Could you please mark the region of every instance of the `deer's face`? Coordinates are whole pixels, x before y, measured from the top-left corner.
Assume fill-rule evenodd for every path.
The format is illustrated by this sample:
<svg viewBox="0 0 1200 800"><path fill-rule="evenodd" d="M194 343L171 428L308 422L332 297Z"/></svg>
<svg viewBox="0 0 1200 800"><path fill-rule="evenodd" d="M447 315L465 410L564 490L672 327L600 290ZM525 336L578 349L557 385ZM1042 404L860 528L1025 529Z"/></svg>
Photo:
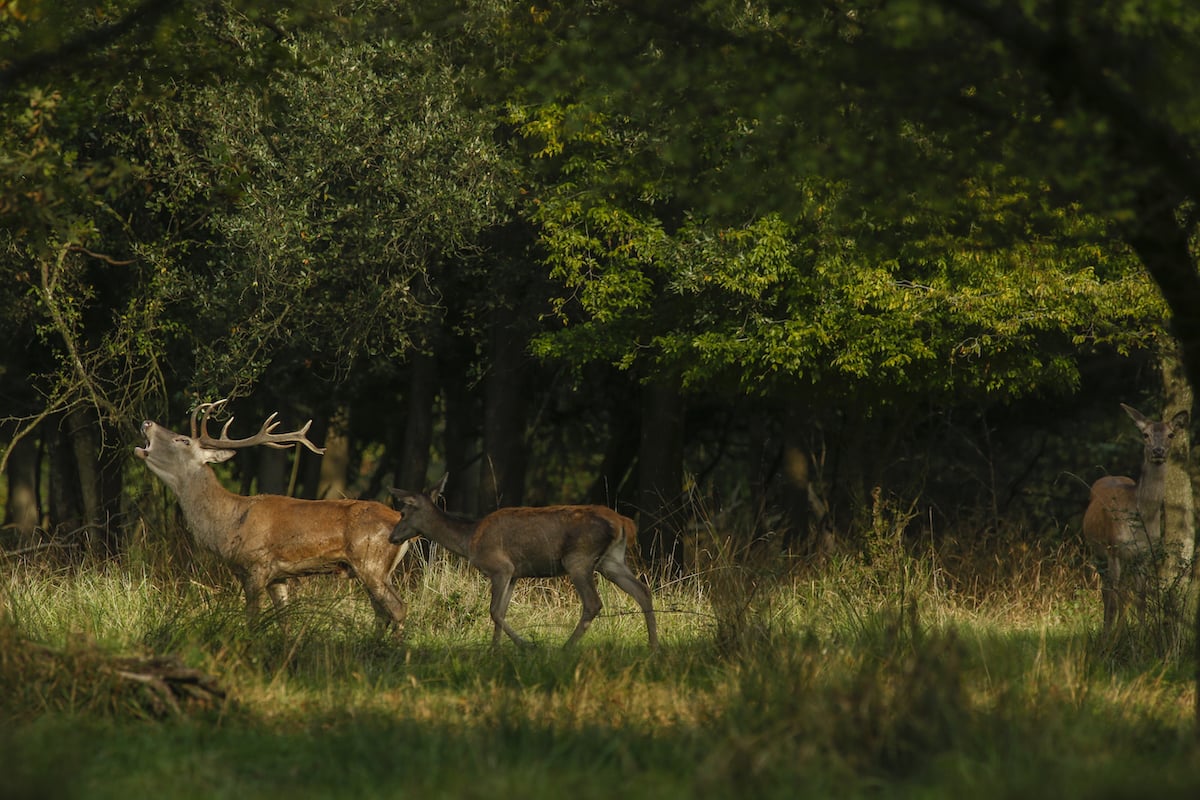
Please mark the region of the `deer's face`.
<svg viewBox="0 0 1200 800"><path fill-rule="evenodd" d="M409 493L402 490L392 489L392 493L397 499L396 509L401 512L401 519L394 527L389 537L389 542L393 544L399 544L421 535L421 530L418 522L418 518L423 510L423 504L429 502L419 494Z"/></svg>
<svg viewBox="0 0 1200 800"><path fill-rule="evenodd" d="M1144 458L1150 464L1164 464L1178 434L1185 432L1189 422L1189 414L1185 411L1178 412L1170 421L1155 421L1147 418L1127 406L1127 410L1142 434L1144 447Z"/></svg>
<svg viewBox="0 0 1200 800"><path fill-rule="evenodd" d="M225 461L234 455L234 450L206 449L195 439L174 432L150 420L142 422L142 431L146 444L133 450L135 455L144 461L148 467L170 485L175 486L189 475L199 471L205 464Z"/></svg>

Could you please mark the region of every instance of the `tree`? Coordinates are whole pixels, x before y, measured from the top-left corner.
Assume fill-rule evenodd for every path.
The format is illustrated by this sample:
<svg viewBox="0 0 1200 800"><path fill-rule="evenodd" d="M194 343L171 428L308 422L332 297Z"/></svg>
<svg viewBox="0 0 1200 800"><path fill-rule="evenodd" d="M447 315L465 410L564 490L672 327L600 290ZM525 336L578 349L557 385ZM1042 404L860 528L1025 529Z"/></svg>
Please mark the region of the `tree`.
<svg viewBox="0 0 1200 800"><path fill-rule="evenodd" d="M843 481L853 505L861 506L881 477L875 474L882 434L924 403L998 403L1046 390L1068 391L1078 384L1079 357L1091 347L1145 347L1153 341L1163 307L1128 248L1113 245L1105 221L1074 206L1053 207L1047 189L1023 178L1010 180L986 169L965 179L967 192L953 206L941 197L932 208L906 207L900 218L877 206L859 207L858 219L847 218L846 203L866 190L851 180L797 176L775 212L743 215L707 205L691 185L675 183L665 154L682 121L659 112L665 99L603 95L604 82L583 102L524 107L516 122L542 166L544 184L533 195L531 217L540 227L551 273L564 284L557 307L565 327L537 338L535 352L576 364L598 359L632 370L645 382L676 372L687 392L818 397L823 406L846 410L845 424L864 435L841 442ZM733 134L698 118L688 138L721 143ZM723 154L708 168L716 174L735 165ZM834 422L824 409L811 409L814 417ZM1007 236L1024 228L1024 239Z"/></svg>
<svg viewBox="0 0 1200 800"><path fill-rule="evenodd" d="M1200 383L1200 277L1191 248L1200 193L1197 94L1189 79L1197 66L1200 11L1174 3L983 0L920 0L826 4L809 12L770 2L748 4L715 1L679 8L670 3L618 2L578 11L555 5L526 22L562 46L545 48L538 76L572 75L572 89L622 109L675 102L674 153L688 167L703 163L711 121L742 120L745 131L730 167L708 172L725 197L747 197L744 181L763 181L787 208L803 207L800 175L816 174L837 184L838 229L858 218L893 233L913 230L909 221L936 232L940 217L969 224L951 229L948 251L974 265L994 260L997 245L1011 254L1049 255L1045 245L1077 241L1075 220L1088 220L1082 231L1107 251L1136 256L1162 293L1190 384ZM955 291L981 273L1019 280L1047 262L1008 256L992 262L1007 269L948 270ZM1038 360L1027 349L1022 363L994 372L976 369L971 381L1024 391ZM992 314L985 328L963 342L966 354L991 360L996 343L1010 343L1012 328ZM1118 306L1097 302L1092 306L1118 330L1125 318L1146 328L1148 302ZM1135 294L1139 272L1126 260L1111 299ZM1101 272L1084 264L1068 271L1078 286ZM1014 190L1025 198L1000 215L962 212L1002 209ZM898 347L895 359L880 361L891 373L911 363ZM894 285L940 286L892 271ZM1071 324L1049 327L1075 339L1088 333ZM710 95L697 104L684 89L693 82ZM1070 368L1057 358L1049 364L1060 379ZM883 291L867 301L897 300L901 293ZM973 303L957 306L958 317L970 320ZM550 81L552 95L565 90L561 82ZM877 341L899 341L891 332Z"/></svg>

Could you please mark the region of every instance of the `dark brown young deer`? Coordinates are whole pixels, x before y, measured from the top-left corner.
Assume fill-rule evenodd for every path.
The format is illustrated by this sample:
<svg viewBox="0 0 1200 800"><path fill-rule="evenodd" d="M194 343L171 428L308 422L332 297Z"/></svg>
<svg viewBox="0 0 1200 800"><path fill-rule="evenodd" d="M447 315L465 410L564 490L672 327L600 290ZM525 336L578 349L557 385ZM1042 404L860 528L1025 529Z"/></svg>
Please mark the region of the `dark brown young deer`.
<svg viewBox="0 0 1200 800"><path fill-rule="evenodd" d="M1150 420L1131 406L1121 405L1142 434L1144 442L1142 470L1138 481L1126 476L1104 476L1091 486L1090 499L1083 520L1083 534L1102 563L1101 576L1105 635L1110 636L1123 624L1126 606L1131 597L1143 610L1154 575L1155 553L1162 540L1162 524L1167 458L1175 435L1187 427L1189 419L1188 411L1180 411L1168 422Z"/></svg>
<svg viewBox="0 0 1200 800"><path fill-rule="evenodd" d="M519 645L528 644L504 621L516 578L568 575L583 604L582 616L565 645L570 646L580 639L603 606L593 578L597 571L635 599L643 611L651 650L657 647L656 622L649 587L636 577L625 561L626 550L637 542L635 522L603 506L568 506L503 508L475 521L458 518L441 511L427 495L393 488L402 518L389 537L395 545L421 535L463 557L491 579L490 615L494 623L493 646L499 645L502 630Z"/></svg>
<svg viewBox="0 0 1200 800"><path fill-rule="evenodd" d="M218 438L207 435L208 416L227 401L199 405L191 417L191 437L177 434L147 419L142 425L146 446L135 448L135 454L175 493L195 541L223 559L240 579L245 595L249 620L255 624L265 590L278 610L287 603L287 578L331 572L349 572L364 584L378 619L400 631L406 615L406 605L391 586L391 576L408 546L389 543L388 535L400 519L399 513L381 502L354 500L307 500L268 494L244 497L225 490L208 464L229 460L238 448L260 445L281 448L298 443L317 453L325 452L306 439L310 421L293 433L273 433L279 424L272 413L256 435L242 439L227 438L232 416L225 424ZM197 414L203 414L197 430Z"/></svg>

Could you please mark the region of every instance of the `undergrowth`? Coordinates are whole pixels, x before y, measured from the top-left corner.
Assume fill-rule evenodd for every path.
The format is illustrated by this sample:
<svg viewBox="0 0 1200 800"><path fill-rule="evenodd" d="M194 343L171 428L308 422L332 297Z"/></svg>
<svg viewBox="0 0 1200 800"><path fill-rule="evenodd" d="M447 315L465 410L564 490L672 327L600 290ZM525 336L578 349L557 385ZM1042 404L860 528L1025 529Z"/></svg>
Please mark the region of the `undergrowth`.
<svg viewBox="0 0 1200 800"><path fill-rule="evenodd" d="M1200 769L1191 714L1195 698L1189 665L1104 646L1098 637L1099 603L1090 574L1073 551L1014 551L1003 558L877 542L871 560L851 553L816 564L726 538L711 545L703 569L688 577L652 576L663 646L650 653L640 612L624 594L600 581L605 610L576 648L560 648L578 618L579 602L565 580L521 582L508 620L537 646L491 648L487 581L444 553L398 580L411 608L403 639L378 628L359 584L330 577L302 581L291 606L250 632L234 581L205 567L188 576L167 565L94 565L58 570L10 565L0 585L0 713L10 724L0 738L0 756L12 796L157 794L171 797L493 795L608 797L616 784L631 796L761 797L830 796L1095 796L1100 793L1190 797L1200 792ZM170 694L189 670L210 677L219 691L196 696ZM70 773L55 772L49 752L74 764Z"/></svg>

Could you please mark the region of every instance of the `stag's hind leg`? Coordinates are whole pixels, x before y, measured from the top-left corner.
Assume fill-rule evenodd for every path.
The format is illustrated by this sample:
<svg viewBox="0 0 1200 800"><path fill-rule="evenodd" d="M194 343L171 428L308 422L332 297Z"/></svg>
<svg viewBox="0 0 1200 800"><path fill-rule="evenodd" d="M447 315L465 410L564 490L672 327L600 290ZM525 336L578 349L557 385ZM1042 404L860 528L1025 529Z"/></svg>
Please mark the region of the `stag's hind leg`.
<svg viewBox="0 0 1200 800"><path fill-rule="evenodd" d="M594 576L596 565L589 560L585 563L568 563L564 561L564 566L582 603L582 610L580 619L575 629L563 647L569 647L576 643L586 632L592 622L602 609L603 604L596 587Z"/></svg>
<svg viewBox="0 0 1200 800"><path fill-rule="evenodd" d="M266 591L276 612L280 612L285 608L289 601L289 581L283 580L267 584Z"/></svg>
<svg viewBox="0 0 1200 800"><path fill-rule="evenodd" d="M601 561L598 568L603 575L632 597L642 609L647 629L650 649L656 649L658 644L656 626L656 620L653 608L652 595L648 586L637 577L623 560L607 557Z"/></svg>
<svg viewBox="0 0 1200 800"><path fill-rule="evenodd" d="M508 635L517 645L526 646L530 643L514 631L508 624L505 619L515 585L515 581L510 570L502 570L491 574L492 589L491 594L490 615L494 624L494 628L492 644L493 648L499 645L502 631Z"/></svg>

